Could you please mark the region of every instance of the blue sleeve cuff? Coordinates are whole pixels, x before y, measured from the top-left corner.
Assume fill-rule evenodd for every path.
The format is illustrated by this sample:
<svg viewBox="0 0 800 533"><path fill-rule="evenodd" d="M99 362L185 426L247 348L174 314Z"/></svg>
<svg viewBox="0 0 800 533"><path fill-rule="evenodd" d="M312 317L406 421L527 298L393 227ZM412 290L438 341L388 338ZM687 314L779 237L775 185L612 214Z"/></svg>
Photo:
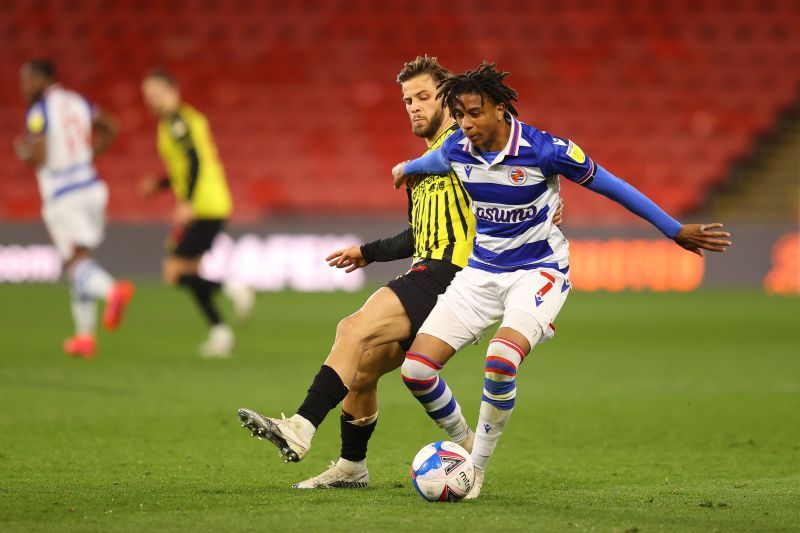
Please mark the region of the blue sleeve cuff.
<svg viewBox="0 0 800 533"><path fill-rule="evenodd" d="M670 239L674 238L681 229L682 224L670 216L651 200L631 185L612 174L597 164L594 178L586 184L587 188L621 204L630 211L651 223Z"/></svg>
<svg viewBox="0 0 800 533"><path fill-rule="evenodd" d="M416 174L447 174L450 170L450 165L441 149L437 149L421 157L413 160L406 164L404 171L405 175Z"/></svg>

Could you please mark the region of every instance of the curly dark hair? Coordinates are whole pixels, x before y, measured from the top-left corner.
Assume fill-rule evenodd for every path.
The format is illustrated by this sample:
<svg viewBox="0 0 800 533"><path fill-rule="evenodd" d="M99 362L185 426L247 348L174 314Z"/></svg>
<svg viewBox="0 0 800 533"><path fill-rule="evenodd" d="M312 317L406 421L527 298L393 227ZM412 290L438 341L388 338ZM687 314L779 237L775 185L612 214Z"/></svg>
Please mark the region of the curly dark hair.
<svg viewBox="0 0 800 533"><path fill-rule="evenodd" d="M454 115L455 105L459 96L463 94L477 94L489 99L496 104L502 103L512 115L517 116L518 112L512 102L518 101L517 91L502 82L509 73L505 71L498 72L495 67L495 63L484 62L477 68L459 75L450 76L437 84L438 93L437 97L441 98L442 106L447 108L452 116Z"/></svg>
<svg viewBox="0 0 800 533"><path fill-rule="evenodd" d="M54 64L51 60L43 58L38 58L27 61L25 64L30 70L32 72L48 80L56 80L56 69Z"/></svg>

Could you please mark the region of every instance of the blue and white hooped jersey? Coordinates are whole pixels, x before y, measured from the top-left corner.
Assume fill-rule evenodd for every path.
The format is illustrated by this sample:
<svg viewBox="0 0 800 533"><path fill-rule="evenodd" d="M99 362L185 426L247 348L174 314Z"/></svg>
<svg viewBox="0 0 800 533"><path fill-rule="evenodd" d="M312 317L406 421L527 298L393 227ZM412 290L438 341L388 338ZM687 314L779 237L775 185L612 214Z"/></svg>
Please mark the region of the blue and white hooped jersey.
<svg viewBox="0 0 800 533"><path fill-rule="evenodd" d="M46 90L42 99L32 104L26 115L26 130L31 135L43 136L46 144L46 160L36 171L40 192L44 202L50 201L68 192L91 185L99 180L93 162L92 137L92 125L96 110L84 97L75 92L67 90L58 85L53 85Z"/></svg>
<svg viewBox="0 0 800 533"><path fill-rule="evenodd" d="M591 179L595 172L595 163L572 141L551 135L510 117L511 133L507 145L489 162L459 129L442 144L442 154L460 179L471 197L477 232L472 253L469 259L469 266L492 272L505 272L523 269L552 268L567 273L569 266L568 241L551 220L560 200L559 174L581 185Z"/></svg>

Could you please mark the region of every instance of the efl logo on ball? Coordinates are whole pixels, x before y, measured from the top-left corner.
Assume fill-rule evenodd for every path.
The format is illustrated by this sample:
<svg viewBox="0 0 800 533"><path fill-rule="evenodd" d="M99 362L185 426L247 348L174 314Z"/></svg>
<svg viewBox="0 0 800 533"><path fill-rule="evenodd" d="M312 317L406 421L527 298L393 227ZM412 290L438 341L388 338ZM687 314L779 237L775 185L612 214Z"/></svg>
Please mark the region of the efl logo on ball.
<svg viewBox="0 0 800 533"><path fill-rule="evenodd" d="M525 169L521 167L511 167L508 171L508 178L510 182L514 185L523 185L527 180L527 173Z"/></svg>

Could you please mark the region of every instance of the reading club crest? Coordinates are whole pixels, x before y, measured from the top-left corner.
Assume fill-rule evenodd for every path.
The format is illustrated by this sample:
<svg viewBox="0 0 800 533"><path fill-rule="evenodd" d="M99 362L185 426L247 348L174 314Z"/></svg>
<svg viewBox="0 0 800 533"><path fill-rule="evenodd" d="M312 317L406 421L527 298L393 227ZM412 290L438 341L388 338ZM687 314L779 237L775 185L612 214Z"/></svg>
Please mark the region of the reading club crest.
<svg viewBox="0 0 800 533"><path fill-rule="evenodd" d="M526 182L527 178L527 173L525 169L521 167L511 167L508 171L508 178L510 182L514 185L522 185Z"/></svg>

